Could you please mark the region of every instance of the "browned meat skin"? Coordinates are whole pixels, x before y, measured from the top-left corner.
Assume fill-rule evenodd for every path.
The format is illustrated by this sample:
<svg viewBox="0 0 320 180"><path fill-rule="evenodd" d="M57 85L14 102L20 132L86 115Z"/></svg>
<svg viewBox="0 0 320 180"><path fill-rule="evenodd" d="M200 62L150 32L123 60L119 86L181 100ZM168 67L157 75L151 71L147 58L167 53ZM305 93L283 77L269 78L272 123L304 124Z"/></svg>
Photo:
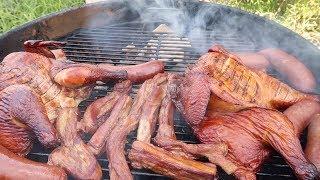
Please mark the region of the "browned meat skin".
<svg viewBox="0 0 320 180"><path fill-rule="evenodd" d="M99 126L104 123L109 116L114 106L121 96L122 96L129 93L131 89L131 81L127 80L120 83L118 83L114 86L113 90L110 94L106 96L96 100L91 104L89 105L84 114L82 122L84 132L92 134L96 131Z"/></svg>
<svg viewBox="0 0 320 180"><path fill-rule="evenodd" d="M173 178L182 179L214 179L214 175L216 174L216 167L208 165L204 163L199 162L189 159L187 159L181 156L176 156L165 150L148 143L136 141L132 145L132 149L130 150L129 157L133 163L131 164L136 168L146 168L151 169L156 172Z"/></svg>
<svg viewBox="0 0 320 180"><path fill-rule="evenodd" d="M163 97L164 99L166 84L155 87L154 88L146 100L146 101L142 109L140 118L139 122L139 126L137 132L137 140L139 141L146 142L150 142L151 140L151 136L153 135L158 117L159 111L161 104Z"/></svg>
<svg viewBox="0 0 320 180"><path fill-rule="evenodd" d="M206 117L210 117L210 116L215 114L217 112L236 112L245 108L245 107L227 102L223 100L217 96L213 94L210 97L210 99L207 108Z"/></svg>
<svg viewBox="0 0 320 180"><path fill-rule="evenodd" d="M159 122L159 126L157 134L155 138L155 143L168 151L175 156L180 156L185 157L189 159L195 159L196 156L204 156L208 157L209 161L213 163L221 166L226 172L230 174L234 172L238 168L228 160L224 158L227 152L227 146L224 144L187 144L177 140L174 131L173 123L174 107L169 94L167 93L162 103L158 120ZM172 79L171 73L168 78L170 83Z"/></svg>
<svg viewBox="0 0 320 180"><path fill-rule="evenodd" d="M87 144L88 148L96 157L105 151L105 144L113 129L118 123L128 115L132 104L132 100L131 100L130 96L126 95L121 96L118 101L112 110L112 111L109 117L98 129L91 138L89 142Z"/></svg>
<svg viewBox="0 0 320 180"><path fill-rule="evenodd" d="M166 74L158 74L152 79L145 81L140 88L134 100L132 107L128 116L120 121L115 127L110 134L109 138L107 139L106 146L106 153L109 160L110 179L133 179L125 157L124 147L126 140L127 135L136 128L139 122L141 114L143 109L147 108L148 105L146 105L147 100L150 96L151 92L156 88L166 82Z"/></svg>
<svg viewBox="0 0 320 180"><path fill-rule="evenodd" d="M119 71L124 70L126 71L128 75L128 79L134 83L139 83L144 82L144 81L153 77L159 73L163 73L164 71L164 64L162 61L158 60L153 60L142 64L125 66L114 66L106 64L99 64L98 67L104 69L111 71Z"/></svg>
<svg viewBox="0 0 320 180"><path fill-rule="evenodd" d="M240 111L236 113L217 113L216 116L202 122L197 129L196 134L202 143L212 143L223 142L227 144L229 149L227 156L231 161L238 165L239 169L234 173L239 179L243 179L246 177L254 178L254 173L258 171L264 160L269 156L271 147L278 151L285 159L295 172L298 178L303 179L313 179L317 174L316 168L310 163L306 159L303 154L301 146L298 137L290 120L283 114L277 111L258 108L250 108L252 109Z"/></svg>
<svg viewBox="0 0 320 180"><path fill-rule="evenodd" d="M297 91L276 79L262 72L254 72L242 64L239 58L229 53L221 46L215 46L210 49L208 53L202 56L191 71L206 73L209 77L209 86L212 92L224 100L236 104L242 105L248 107L254 107L279 108L285 108L303 99L317 99L318 97L311 96Z"/></svg>
<svg viewBox="0 0 320 180"><path fill-rule="evenodd" d="M77 132L78 112L78 108L63 108L60 113L56 123L56 128L60 134L62 139L62 146L56 149L49 155L48 160L48 164L52 164L58 166L62 168L69 174L78 179L101 179L102 175L102 171L101 168L93 154L88 150L85 144L80 137Z"/></svg>
<svg viewBox="0 0 320 180"><path fill-rule="evenodd" d="M284 111L284 113L293 124L295 132L296 132L298 136L302 133L304 129L308 126L311 120L311 119L315 114L320 113L320 103L310 100L304 100L302 101L297 103L291 106Z"/></svg>
<svg viewBox="0 0 320 180"><path fill-rule="evenodd" d="M308 128L307 144L305 150L306 157L317 167L318 171L320 171L320 145L319 141L320 135L320 114L316 114L311 118L311 122Z"/></svg>
<svg viewBox="0 0 320 180"><path fill-rule="evenodd" d="M210 96L210 91L208 86L209 82L208 78L204 73L198 72L188 72L185 77L173 77L169 84L169 92L173 102L177 108L187 120L188 123L192 126L198 125L204 118L209 100ZM173 79L176 78L176 80Z"/></svg>
<svg viewBox="0 0 320 180"><path fill-rule="evenodd" d="M316 80L313 74L300 60L293 56L279 49L270 48L259 51L261 52L258 53L261 54L268 58L268 59L273 66L276 70L287 78L292 86L300 90L307 92L311 92L315 89L316 85L317 87Z"/></svg>
<svg viewBox="0 0 320 180"><path fill-rule="evenodd" d="M22 85L13 85L6 88L0 92L0 144L5 147L9 150L20 155L26 155L31 149L34 136L36 136L40 142L48 148L53 147L59 145L59 140L58 135L52 124L50 123L40 98L36 93L31 90L28 86Z"/></svg>
<svg viewBox="0 0 320 180"><path fill-rule="evenodd" d="M29 179L50 180L48 179L55 180L66 180L67 176L63 169L43 163L35 162L19 156L0 145L0 179Z"/></svg>
<svg viewBox="0 0 320 180"><path fill-rule="evenodd" d="M60 50L50 51L47 46L56 46L63 45L64 43L49 41L26 41L25 46L26 52L15 52L8 55L4 59L0 64L0 93L10 86L17 85L21 85L26 86L31 89L33 93L39 96L41 103L37 105L38 111L42 113L53 124L58 116L60 110L64 108L69 108L78 107L79 103L89 96L94 84L97 80L106 81L123 79L128 77L128 74L124 69L129 68L132 74L129 74L133 79L143 80L153 76L159 71L163 71L163 62L153 62L143 65L138 65L133 67L129 66L116 68L108 64L102 64L96 65L70 62L66 60L64 53ZM14 125L9 129L0 126L0 134L6 138L0 144L11 150L20 154L26 154L29 150L33 141L25 131L21 127L15 130ZM5 103L2 107L2 111L11 109ZM17 133L20 138L16 139L8 134ZM155 64L159 65L156 68L149 68ZM47 141L53 141L48 135ZM148 72L142 72L147 68ZM38 121L42 121L42 119L39 118ZM2 143L9 141L11 143ZM2 121L8 121L3 119Z"/></svg>

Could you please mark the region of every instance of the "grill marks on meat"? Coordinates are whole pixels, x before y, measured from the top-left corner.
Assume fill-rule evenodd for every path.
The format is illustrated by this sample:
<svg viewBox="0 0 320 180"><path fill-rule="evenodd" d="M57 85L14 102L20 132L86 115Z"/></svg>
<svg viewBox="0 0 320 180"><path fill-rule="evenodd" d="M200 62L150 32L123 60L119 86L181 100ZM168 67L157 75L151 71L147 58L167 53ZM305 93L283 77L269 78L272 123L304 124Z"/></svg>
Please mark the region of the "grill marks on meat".
<svg viewBox="0 0 320 180"><path fill-rule="evenodd" d="M17 155L2 146L0 146L0 178L3 179L45 179L62 180L67 179L67 176L63 169L53 166L42 163L32 161Z"/></svg>
<svg viewBox="0 0 320 180"><path fill-rule="evenodd" d="M150 96L155 89L159 90L159 86L161 86L166 82L166 78L165 74L158 74L152 79L145 81L140 88L135 98L131 109L128 116L120 121L114 128L111 133L106 143L106 153L109 160L109 164L110 176L111 179L133 179L126 161L124 149L125 144L127 135L136 128L139 122L143 109L147 110L150 103L148 103Z"/></svg>
<svg viewBox="0 0 320 180"><path fill-rule="evenodd" d="M78 134L77 130L78 116L78 108L63 108L60 113L56 123L56 128L60 134L62 141L62 145L54 150L49 156L48 160L48 164L56 165L62 168L74 177L78 179L101 179L102 175L101 168L97 161L95 157L87 148L87 147Z"/></svg>
<svg viewBox="0 0 320 180"><path fill-rule="evenodd" d="M317 170L312 164L307 161L303 154L301 146L297 135L292 124L286 116L279 112L260 108L250 108L252 109L240 111L236 113L217 113L216 116L202 122L196 133L201 142L206 143L224 142L228 145L229 149L227 157L240 167L234 174L238 179L245 178L255 179L255 175L265 159L269 156L272 147L282 155L295 172L298 178L305 179L313 179L317 174Z"/></svg>
<svg viewBox="0 0 320 180"><path fill-rule="evenodd" d="M222 99L235 104L239 104L248 107L252 107L256 106L270 108L285 108L303 99L309 98L310 99L316 99L314 97L297 91L276 79L262 72L255 72L244 66L236 56L230 54L220 46L215 46L210 51L210 52L202 56L191 71L201 71L209 76L211 91Z"/></svg>

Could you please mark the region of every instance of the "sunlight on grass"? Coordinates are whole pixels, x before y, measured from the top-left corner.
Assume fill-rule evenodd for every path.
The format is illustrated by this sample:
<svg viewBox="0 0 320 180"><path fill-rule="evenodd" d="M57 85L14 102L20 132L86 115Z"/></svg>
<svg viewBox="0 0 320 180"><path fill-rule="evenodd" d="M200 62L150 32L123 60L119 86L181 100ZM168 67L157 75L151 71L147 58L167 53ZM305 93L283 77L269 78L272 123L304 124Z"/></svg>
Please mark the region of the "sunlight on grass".
<svg viewBox="0 0 320 180"><path fill-rule="evenodd" d="M305 38L311 41L318 46L320 46L320 0L215 0L211 0L211 2L215 2L239 8L250 12L255 13L275 21L296 32L301 35Z"/></svg>
<svg viewBox="0 0 320 180"><path fill-rule="evenodd" d="M0 0L0 33L2 33L31 20L38 18L38 17L70 7L77 6L84 4L84 0Z"/></svg>

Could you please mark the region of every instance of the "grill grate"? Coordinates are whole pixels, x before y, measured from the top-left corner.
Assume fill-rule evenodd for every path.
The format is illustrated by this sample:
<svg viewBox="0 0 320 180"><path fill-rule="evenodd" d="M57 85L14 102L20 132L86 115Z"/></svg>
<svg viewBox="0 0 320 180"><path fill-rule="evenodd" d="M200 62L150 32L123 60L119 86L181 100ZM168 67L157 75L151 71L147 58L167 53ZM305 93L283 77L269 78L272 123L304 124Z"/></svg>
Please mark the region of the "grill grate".
<svg viewBox="0 0 320 180"><path fill-rule="evenodd" d="M250 52L256 50L253 42L241 36L224 34L223 32L216 32L212 33L212 30L208 30L205 34L206 39L189 39L185 37L181 37L173 33L167 33L153 32L148 30L149 24L143 24L136 22L131 22L91 29L80 29L63 39L68 43L64 48L67 55L68 59L78 62L99 63L108 63L116 65L129 64L131 65L149 61L151 59L159 59L166 61L165 70L173 72L183 72L187 66L194 63L200 56L201 51L198 47L202 47L202 49L206 49L215 43L224 45L228 50L237 52L242 51ZM295 179L293 174L290 168L278 154L275 154L269 161L264 164L262 170L257 174L259 179ZM175 129L178 139L188 143L197 143L196 139L192 134L191 129L182 119L179 114L175 114ZM96 99L104 96L111 91L106 84L98 85L94 90L90 98L80 104L80 109L82 113L88 105ZM46 162L50 151L43 149L40 145L36 144L31 153L28 155L31 159L42 162ZM168 179L163 176L155 173L149 170L132 170L135 179ZM103 156L97 159L102 167L104 180L109 178L108 162ZM136 139L136 131L129 135L126 149L130 148L132 142ZM231 179L233 178L221 172L220 175L221 179ZM132 95L134 96L139 86L134 85ZM151 24L156 27L162 23L152 22ZM87 140L91 137L84 137Z"/></svg>

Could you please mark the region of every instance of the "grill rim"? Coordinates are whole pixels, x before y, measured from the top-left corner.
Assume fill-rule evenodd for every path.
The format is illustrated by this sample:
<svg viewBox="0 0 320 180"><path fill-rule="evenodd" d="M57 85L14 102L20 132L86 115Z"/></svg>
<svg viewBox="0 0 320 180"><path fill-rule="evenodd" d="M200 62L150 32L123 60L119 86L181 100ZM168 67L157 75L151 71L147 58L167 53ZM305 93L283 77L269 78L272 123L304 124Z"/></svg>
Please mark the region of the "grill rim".
<svg viewBox="0 0 320 180"><path fill-rule="evenodd" d="M11 52L16 51L22 48L21 44L26 40L33 39L36 37L43 35L47 35L44 26L48 21L57 21L57 23L52 26L48 28L52 29L65 27L69 26L63 26L63 19L70 15L74 13L79 15L83 12L88 12L93 10L96 8L101 9L116 6L126 6L131 0L108 0L110 1L92 3L83 5L79 7L74 7L49 14L28 22L11 30L0 35L0 47L3 47L0 51L0 58L2 59ZM268 19L264 17L245 11L241 9L225 5L214 3L205 2L201 2L194 0L179 0L185 4L192 3L198 6L204 6L204 5L218 8L227 12L231 12L237 14L238 16L243 15L247 18L251 19L258 24L267 25L279 32L283 33L285 35L294 39L300 43L305 43L302 47L306 47L311 52L315 53L320 58L320 49L312 43L306 39L295 32L280 24L274 21ZM58 39L69 34L67 33L57 36L51 37L51 39ZM38 33L32 35L32 30L38 30ZM77 29L68 29L69 33ZM77 20L73 23L78 23L79 18L74 18ZM80 22L84 22L86 20L80 18ZM85 24L81 23L82 27L86 28ZM173 1L178 2L178 0ZM30 32L27 34L25 33Z"/></svg>

